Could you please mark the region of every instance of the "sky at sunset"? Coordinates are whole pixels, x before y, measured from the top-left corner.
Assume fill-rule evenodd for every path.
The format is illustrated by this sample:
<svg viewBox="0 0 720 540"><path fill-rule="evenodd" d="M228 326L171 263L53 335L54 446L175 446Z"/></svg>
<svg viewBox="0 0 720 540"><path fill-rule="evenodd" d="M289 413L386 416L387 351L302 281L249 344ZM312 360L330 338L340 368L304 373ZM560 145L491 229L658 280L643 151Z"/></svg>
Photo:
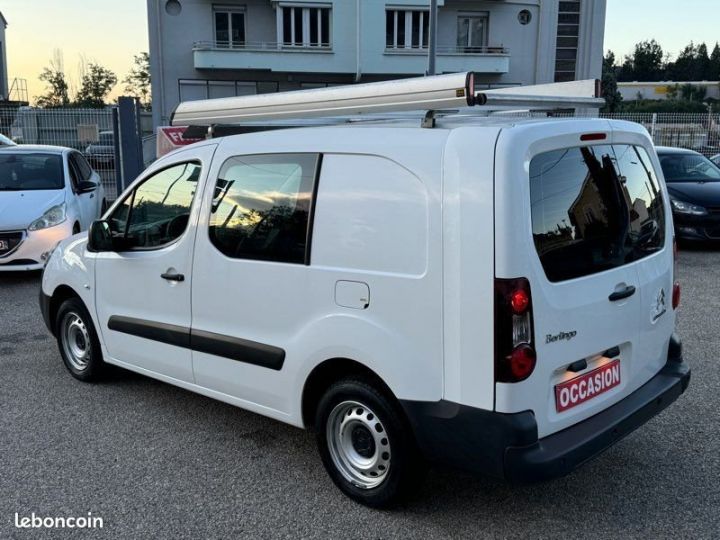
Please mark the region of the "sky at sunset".
<svg viewBox="0 0 720 540"><path fill-rule="evenodd" d="M148 49L146 10L146 0L0 0L0 9L9 23L7 31L8 68L10 78L27 78L31 101L43 92L44 86L37 78L44 66L48 65L56 49L63 52L65 70L72 85L78 86L78 66L82 56L88 61L96 61L114 71L122 81L132 64L133 55ZM654 38L674 57L691 40L697 42L706 41L711 48L720 37L717 21L718 0L687 0L680 2L673 0L608 0L605 49L612 49L619 58L631 51L635 43L641 40ZM113 92L114 97L122 92L122 83Z"/></svg>

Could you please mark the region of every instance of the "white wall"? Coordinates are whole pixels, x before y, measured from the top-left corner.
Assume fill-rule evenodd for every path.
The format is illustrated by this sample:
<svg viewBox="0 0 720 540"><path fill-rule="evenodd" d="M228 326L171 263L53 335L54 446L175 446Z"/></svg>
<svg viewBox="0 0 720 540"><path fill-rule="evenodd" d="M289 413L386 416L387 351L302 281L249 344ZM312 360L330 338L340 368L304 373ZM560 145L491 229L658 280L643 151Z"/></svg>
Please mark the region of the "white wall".
<svg viewBox="0 0 720 540"><path fill-rule="evenodd" d="M638 98L652 100L664 100L668 98L668 91L677 84L679 87L688 84L698 87L702 86L706 88L706 98L720 99L720 82L716 81L712 81L682 82L678 83L665 81L663 82L624 82L618 83L618 89L624 100L629 101L637 100Z"/></svg>

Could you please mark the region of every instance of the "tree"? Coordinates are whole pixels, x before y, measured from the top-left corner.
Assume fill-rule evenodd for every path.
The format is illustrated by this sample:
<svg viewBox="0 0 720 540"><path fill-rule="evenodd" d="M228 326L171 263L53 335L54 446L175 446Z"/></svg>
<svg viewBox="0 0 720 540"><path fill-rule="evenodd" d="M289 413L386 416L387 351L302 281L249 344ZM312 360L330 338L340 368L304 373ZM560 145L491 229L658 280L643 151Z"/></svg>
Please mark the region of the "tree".
<svg viewBox="0 0 720 540"><path fill-rule="evenodd" d="M668 75L675 81L691 81L697 79L697 65L698 49L692 41L688 46L686 46L680 54L675 62L668 66Z"/></svg>
<svg viewBox="0 0 720 540"><path fill-rule="evenodd" d="M709 58L707 45L703 42L698 46L695 63L694 76L696 81L705 80L710 80L710 58Z"/></svg>
<svg viewBox="0 0 720 540"><path fill-rule="evenodd" d="M44 68L39 77L40 80L46 83L47 88L46 93L35 98L37 106L48 108L64 107L70 105L69 86L64 71L64 64L61 50L56 50L49 66Z"/></svg>
<svg viewBox="0 0 720 540"><path fill-rule="evenodd" d="M128 94L139 98L143 107L147 109L151 109L151 84L150 61L149 53L143 52L134 56L134 65L124 80L125 86L125 90Z"/></svg>
<svg viewBox="0 0 720 540"><path fill-rule="evenodd" d="M720 45L716 42L715 46L710 56L709 67L708 80L715 81L720 80Z"/></svg>
<svg viewBox="0 0 720 540"><path fill-rule="evenodd" d="M117 83L117 77L114 72L102 66L95 62L90 62L87 66L86 72L82 75L80 88L76 98L76 105L82 107L101 108L105 106L105 99Z"/></svg>
<svg viewBox="0 0 720 540"><path fill-rule="evenodd" d="M615 60L615 54L609 50L603 60L602 73L602 93L606 103L604 110L606 112L615 112L622 101L622 96L618 90Z"/></svg>
<svg viewBox="0 0 720 540"><path fill-rule="evenodd" d="M647 41L643 41L636 44L632 55L626 57L622 67L620 80L627 81L653 81L658 80L662 77L664 69L663 61L664 55L662 48L654 39Z"/></svg>

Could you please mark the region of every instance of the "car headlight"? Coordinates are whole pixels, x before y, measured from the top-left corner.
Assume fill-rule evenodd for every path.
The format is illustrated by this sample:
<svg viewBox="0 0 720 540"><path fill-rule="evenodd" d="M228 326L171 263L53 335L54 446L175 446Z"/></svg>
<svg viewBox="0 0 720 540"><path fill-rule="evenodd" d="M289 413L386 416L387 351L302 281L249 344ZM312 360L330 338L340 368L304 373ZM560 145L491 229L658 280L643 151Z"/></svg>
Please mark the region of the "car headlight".
<svg viewBox="0 0 720 540"><path fill-rule="evenodd" d="M671 199L672 208L674 212L681 214L692 215L698 216L707 215L707 210L703 207L686 202L674 199Z"/></svg>
<svg viewBox="0 0 720 540"><path fill-rule="evenodd" d="M32 222L28 228L31 231L35 231L44 229L58 225L62 223L66 220L66 204L62 203L49 209L39 218Z"/></svg>

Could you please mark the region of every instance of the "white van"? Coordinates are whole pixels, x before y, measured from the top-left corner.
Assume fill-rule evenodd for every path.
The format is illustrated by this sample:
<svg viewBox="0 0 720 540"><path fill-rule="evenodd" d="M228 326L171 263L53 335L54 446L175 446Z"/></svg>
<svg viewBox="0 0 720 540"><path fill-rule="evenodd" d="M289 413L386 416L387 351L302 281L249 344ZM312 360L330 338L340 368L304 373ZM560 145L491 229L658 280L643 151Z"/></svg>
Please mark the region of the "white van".
<svg viewBox="0 0 720 540"><path fill-rule="evenodd" d="M179 150L157 161L133 183L85 238L67 240L54 251L43 274L41 308L71 374L84 382L97 379L108 362L317 433L320 456L335 484L351 498L378 508L396 502L418 485L426 462L446 464L519 483L563 476L616 442L668 406L687 388L690 374L673 331L680 289L674 281L673 228L669 200L651 139L638 124L594 119L487 119L451 114L436 118L432 130L408 119L277 130L213 139Z"/></svg>

